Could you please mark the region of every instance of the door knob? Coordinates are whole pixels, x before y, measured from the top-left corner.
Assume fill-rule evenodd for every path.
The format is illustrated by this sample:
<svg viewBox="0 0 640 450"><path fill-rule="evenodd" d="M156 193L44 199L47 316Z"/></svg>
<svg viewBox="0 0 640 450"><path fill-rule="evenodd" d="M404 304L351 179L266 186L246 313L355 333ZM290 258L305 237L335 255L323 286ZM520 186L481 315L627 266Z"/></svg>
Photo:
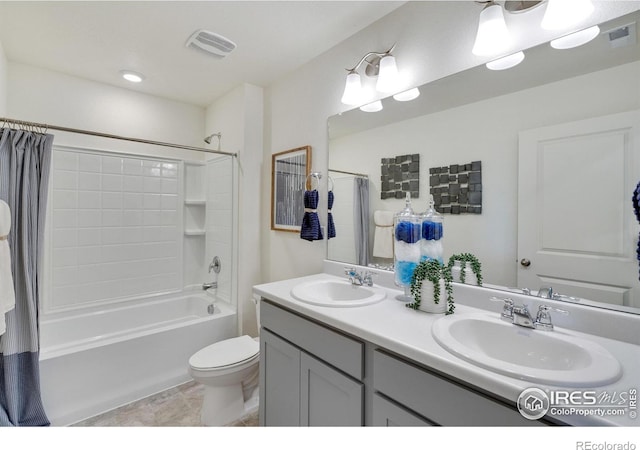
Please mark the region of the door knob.
<svg viewBox="0 0 640 450"><path fill-rule="evenodd" d="M523 258L520 262L521 265L525 267L529 267L531 265L531 261L525 258Z"/></svg>

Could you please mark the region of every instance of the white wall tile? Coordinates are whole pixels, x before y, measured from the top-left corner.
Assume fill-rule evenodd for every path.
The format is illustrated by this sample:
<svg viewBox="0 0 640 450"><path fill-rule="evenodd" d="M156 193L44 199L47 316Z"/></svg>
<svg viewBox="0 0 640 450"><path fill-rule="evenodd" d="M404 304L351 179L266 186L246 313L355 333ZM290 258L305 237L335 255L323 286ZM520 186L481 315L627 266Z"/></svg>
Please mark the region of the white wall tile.
<svg viewBox="0 0 640 450"><path fill-rule="evenodd" d="M182 204L178 202L180 191L180 166L177 162L97 154L93 152L55 150L54 155L54 170L52 174L52 211L51 294L53 307L79 305L179 289L182 282Z"/></svg>
<svg viewBox="0 0 640 450"><path fill-rule="evenodd" d="M99 173L101 170L101 160L99 156L93 154L81 153L78 156L78 170L82 172L95 172Z"/></svg>
<svg viewBox="0 0 640 450"><path fill-rule="evenodd" d="M75 190L78 186L78 174L74 171L56 170L55 173L53 187L55 189L71 189Z"/></svg>
<svg viewBox="0 0 640 450"><path fill-rule="evenodd" d="M123 173L130 175L142 175L142 169L143 161L139 159L125 158L123 160Z"/></svg>
<svg viewBox="0 0 640 450"><path fill-rule="evenodd" d="M102 180L102 191L123 191L123 175L107 174L103 174L101 178Z"/></svg>
<svg viewBox="0 0 640 450"><path fill-rule="evenodd" d="M102 159L102 173L115 174L122 174L123 170L123 159L119 157L103 156Z"/></svg>
<svg viewBox="0 0 640 450"><path fill-rule="evenodd" d="M78 189L83 190L89 190L93 191L101 189L101 178L97 176L93 173L85 172L78 172Z"/></svg>

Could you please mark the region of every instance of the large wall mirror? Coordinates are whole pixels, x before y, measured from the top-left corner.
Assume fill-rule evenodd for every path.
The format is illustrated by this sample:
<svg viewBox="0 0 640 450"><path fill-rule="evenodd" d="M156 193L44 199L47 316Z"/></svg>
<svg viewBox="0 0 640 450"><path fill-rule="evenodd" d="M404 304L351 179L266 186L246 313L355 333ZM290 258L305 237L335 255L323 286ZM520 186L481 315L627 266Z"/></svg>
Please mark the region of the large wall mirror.
<svg viewBox="0 0 640 450"><path fill-rule="evenodd" d="M636 253L640 228L633 211L632 193L640 179L640 51L635 24L640 20L640 11L602 24L600 37L581 47L558 51L545 44L525 51L526 59L520 65L505 71L489 71L484 65L420 86L421 96L411 102L397 102L391 98L383 99L384 110L372 114L356 109L328 118L329 139L328 166L336 199L343 199L332 211L338 235L328 242L328 259L353 264L392 267L392 259L373 255L374 237L387 218L404 207L404 199L382 199L382 159L405 155L419 155L419 197L412 200L415 212L426 211L430 192L430 169L481 161L482 173L482 209L480 214L444 214L444 259L455 253L472 252L482 261L484 283L507 289L553 287L566 300L640 314L640 286ZM350 200L361 195L361 180L368 180L368 206ZM623 30L615 34L624 35L626 25L627 38L611 40L610 30ZM368 208L368 224L357 218Z"/></svg>

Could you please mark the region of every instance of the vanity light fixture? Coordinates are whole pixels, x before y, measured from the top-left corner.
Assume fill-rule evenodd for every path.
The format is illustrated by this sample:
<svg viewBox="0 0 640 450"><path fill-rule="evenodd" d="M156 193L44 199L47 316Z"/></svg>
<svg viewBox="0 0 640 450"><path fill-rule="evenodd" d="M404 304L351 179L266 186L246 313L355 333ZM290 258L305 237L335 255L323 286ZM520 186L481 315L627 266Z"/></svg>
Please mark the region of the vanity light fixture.
<svg viewBox="0 0 640 450"><path fill-rule="evenodd" d="M578 24L585 19L590 16L594 9L594 6L590 0L548 0L546 10L543 19L541 23L541 27L546 30L559 30L568 28Z"/></svg>
<svg viewBox="0 0 640 450"><path fill-rule="evenodd" d="M420 95L420 92L418 88L413 88L406 91L401 92L392 96L397 101L403 102L408 101L414 100L416 98Z"/></svg>
<svg viewBox="0 0 640 450"><path fill-rule="evenodd" d="M506 50L511 46L511 39L505 21L503 7L493 1L477 2L486 4L480 14L477 33L474 45L472 51L473 54L479 56L488 56L497 54Z"/></svg>
<svg viewBox="0 0 640 450"><path fill-rule="evenodd" d="M395 58L391 53L395 47L395 45L385 52L369 52L351 69L347 69L348 72L346 80L345 87L341 101L345 104L354 106L362 104L366 99L363 89L361 76L358 72L359 68L366 62L364 74L370 77L377 77L376 90L382 93L388 93L395 92L398 88L398 71Z"/></svg>
<svg viewBox="0 0 640 450"><path fill-rule="evenodd" d="M359 109L364 112L377 112L382 110L383 106L380 100L378 100L362 106Z"/></svg>
<svg viewBox="0 0 640 450"><path fill-rule="evenodd" d="M486 67L491 70L505 70L514 67L519 64L525 59L525 54L521 51L486 63Z"/></svg>
<svg viewBox="0 0 640 450"><path fill-rule="evenodd" d="M596 38L600 33L600 29L597 25L592 27L576 32L570 34L554 40L550 42L551 47L558 49L568 49L577 47L585 44Z"/></svg>
<svg viewBox="0 0 640 450"><path fill-rule="evenodd" d="M120 72L122 77L126 80L130 82L137 83L139 83L143 81L145 77L142 74L135 72L127 70L123 70Z"/></svg>

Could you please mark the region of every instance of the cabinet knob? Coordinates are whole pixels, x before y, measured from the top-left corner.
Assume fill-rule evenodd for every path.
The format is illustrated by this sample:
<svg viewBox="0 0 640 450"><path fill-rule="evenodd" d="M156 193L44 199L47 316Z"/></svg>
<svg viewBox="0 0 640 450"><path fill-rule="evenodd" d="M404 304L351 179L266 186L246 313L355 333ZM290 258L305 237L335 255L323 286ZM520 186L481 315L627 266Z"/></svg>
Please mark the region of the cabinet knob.
<svg viewBox="0 0 640 450"><path fill-rule="evenodd" d="M529 267L531 265L531 261L525 258L523 258L520 262L520 264L524 267Z"/></svg>

